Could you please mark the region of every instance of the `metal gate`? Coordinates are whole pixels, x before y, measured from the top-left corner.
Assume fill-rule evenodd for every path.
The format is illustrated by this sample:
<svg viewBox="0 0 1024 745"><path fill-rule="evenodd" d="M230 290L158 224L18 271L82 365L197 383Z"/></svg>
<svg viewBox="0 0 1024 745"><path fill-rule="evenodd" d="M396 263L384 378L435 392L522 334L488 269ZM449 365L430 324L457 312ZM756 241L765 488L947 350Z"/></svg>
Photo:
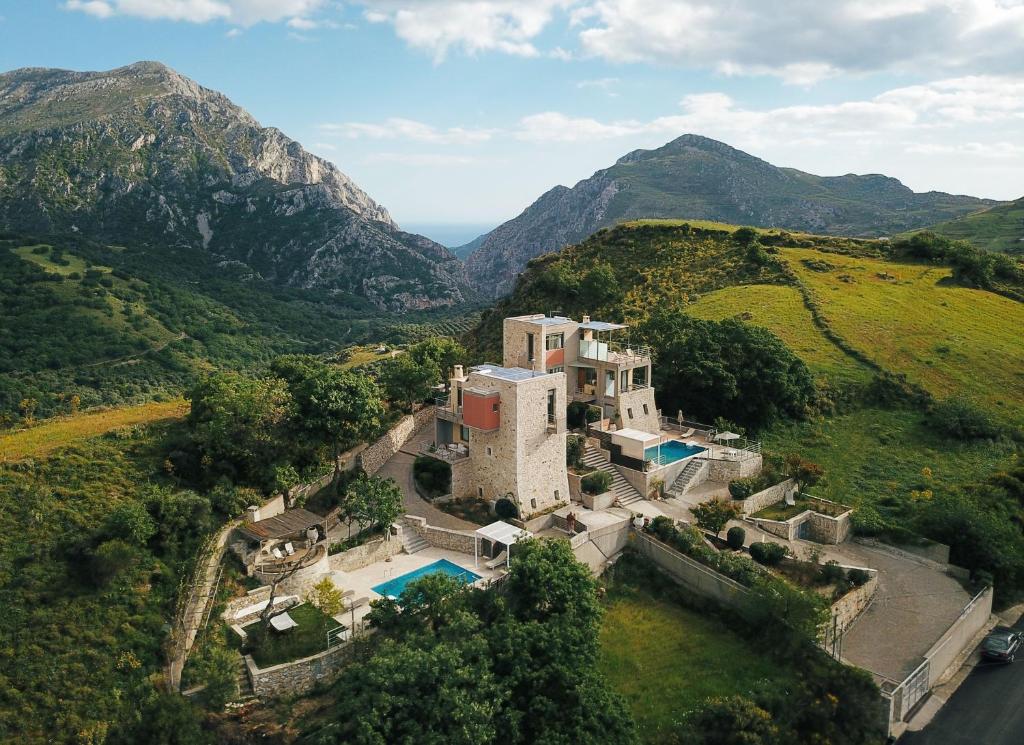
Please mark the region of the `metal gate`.
<svg viewBox="0 0 1024 745"><path fill-rule="evenodd" d="M929 691L930 661L926 660L905 680L902 686L902 694L900 704L899 719L904 720L917 703L921 701Z"/></svg>

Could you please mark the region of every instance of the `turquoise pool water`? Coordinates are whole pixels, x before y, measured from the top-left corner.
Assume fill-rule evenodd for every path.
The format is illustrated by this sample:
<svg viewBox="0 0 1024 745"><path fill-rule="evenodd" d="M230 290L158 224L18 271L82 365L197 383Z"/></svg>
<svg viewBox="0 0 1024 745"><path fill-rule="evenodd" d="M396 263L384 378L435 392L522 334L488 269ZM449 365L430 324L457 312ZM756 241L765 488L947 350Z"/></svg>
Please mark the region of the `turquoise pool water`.
<svg viewBox="0 0 1024 745"><path fill-rule="evenodd" d="M442 573L455 577L467 585L479 579L480 575L461 567L446 559L442 559L428 565L394 578L371 588L374 592L386 597L399 597L405 589L408 584L418 579L431 574Z"/></svg>
<svg viewBox="0 0 1024 745"><path fill-rule="evenodd" d="M666 465L692 456L707 450L700 446L690 445L677 440L671 440L661 444L659 454L659 447L650 447L645 449L644 454L645 459L652 461L660 465Z"/></svg>

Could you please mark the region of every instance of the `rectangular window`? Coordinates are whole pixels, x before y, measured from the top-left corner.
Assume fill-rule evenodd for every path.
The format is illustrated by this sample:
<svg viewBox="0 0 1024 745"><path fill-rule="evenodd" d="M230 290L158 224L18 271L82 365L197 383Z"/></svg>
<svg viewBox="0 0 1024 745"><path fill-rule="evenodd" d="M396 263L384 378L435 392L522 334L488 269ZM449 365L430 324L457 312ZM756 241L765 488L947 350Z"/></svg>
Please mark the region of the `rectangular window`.
<svg viewBox="0 0 1024 745"><path fill-rule="evenodd" d="M527 357L529 362L535 361L534 334L527 334Z"/></svg>
<svg viewBox="0 0 1024 745"><path fill-rule="evenodd" d="M555 489L557 490L554 490L554 497L556 501L559 499L560 495L559 490Z"/></svg>
<svg viewBox="0 0 1024 745"><path fill-rule="evenodd" d="M615 397L615 372L610 370L605 372L605 384L604 397Z"/></svg>
<svg viewBox="0 0 1024 745"><path fill-rule="evenodd" d="M486 453L489 457L493 455L493 451L491 446L487 446L486 449Z"/></svg>
<svg viewBox="0 0 1024 745"><path fill-rule="evenodd" d="M645 416L649 415L649 409L648 405L644 402L643 407L644 414Z"/></svg>
<svg viewBox="0 0 1024 745"><path fill-rule="evenodd" d="M630 407L628 408L627 409L627 414L629 419L632 419L634 415L633 416L633 411L631 407Z"/></svg>
<svg viewBox="0 0 1024 745"><path fill-rule="evenodd" d="M564 346L564 333L559 333L555 334L548 334L546 337L546 349L551 350L562 349Z"/></svg>
<svg viewBox="0 0 1024 745"><path fill-rule="evenodd" d="M548 391L547 398L547 421L550 423L555 423L556 390L552 389Z"/></svg>
<svg viewBox="0 0 1024 745"><path fill-rule="evenodd" d="M478 497L483 498L484 494L484 492L483 488L478 486Z"/></svg>
<svg viewBox="0 0 1024 745"><path fill-rule="evenodd" d="M495 402L492 406L492 412L497 413L498 413L499 409L499 403Z"/></svg>
<svg viewBox="0 0 1024 745"><path fill-rule="evenodd" d="M548 369L549 374L550 373L555 373L564 372L564 366L555 366Z"/></svg>
<svg viewBox="0 0 1024 745"><path fill-rule="evenodd" d="M460 385L457 389L457 405L458 409L461 409L463 405L463 390Z"/></svg>
<svg viewBox="0 0 1024 745"><path fill-rule="evenodd" d="M470 431L468 427L464 425L460 425L460 439L465 442L469 442L470 438Z"/></svg>

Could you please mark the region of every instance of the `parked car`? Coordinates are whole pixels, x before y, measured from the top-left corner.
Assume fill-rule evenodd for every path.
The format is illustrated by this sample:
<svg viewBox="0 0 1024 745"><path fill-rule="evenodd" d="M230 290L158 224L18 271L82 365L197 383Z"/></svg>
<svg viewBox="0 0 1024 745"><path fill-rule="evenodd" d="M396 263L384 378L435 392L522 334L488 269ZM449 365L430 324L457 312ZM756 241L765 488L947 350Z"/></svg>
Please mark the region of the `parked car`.
<svg viewBox="0 0 1024 745"><path fill-rule="evenodd" d="M991 660L1009 663L1014 662L1016 654L1019 650L1024 639L1024 634L1006 629L994 631L987 636L981 645L981 653L983 657Z"/></svg>

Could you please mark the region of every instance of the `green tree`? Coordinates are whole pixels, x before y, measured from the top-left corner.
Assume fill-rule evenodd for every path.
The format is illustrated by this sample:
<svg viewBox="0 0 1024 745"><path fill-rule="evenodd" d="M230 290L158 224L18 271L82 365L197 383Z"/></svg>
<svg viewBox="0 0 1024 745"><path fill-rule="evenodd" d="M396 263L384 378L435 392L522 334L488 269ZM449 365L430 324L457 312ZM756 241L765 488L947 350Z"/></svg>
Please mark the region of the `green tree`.
<svg viewBox="0 0 1024 745"><path fill-rule="evenodd" d="M284 381L277 378L251 378L235 373L226 372L212 375L197 385L190 393L191 409L187 419L193 442L200 454L202 464L208 475L223 474L234 480L251 483L266 488L270 488L274 465L287 460L289 446L286 435L294 409L293 401Z"/></svg>
<svg viewBox="0 0 1024 745"><path fill-rule="evenodd" d="M791 454L785 457L785 472L788 477L793 479L796 483L798 491L802 492L805 487L810 487L820 482L824 475L824 469L818 464L803 458L797 454Z"/></svg>
<svg viewBox="0 0 1024 745"><path fill-rule="evenodd" d="M339 487L342 471L341 455L344 449L372 436L380 428L384 414L384 407L377 384L365 375L318 362L301 368L288 382L296 404L298 426L309 434L313 439L330 447L334 462L334 488Z"/></svg>
<svg viewBox="0 0 1024 745"><path fill-rule="evenodd" d="M342 511L349 525L355 520L362 526L388 526L401 515L404 509L404 496L402 490L393 479L383 479L362 474L348 485L346 496L342 505Z"/></svg>
<svg viewBox="0 0 1024 745"><path fill-rule="evenodd" d="M581 301L586 303L590 307L603 307L614 303L622 297L622 288L611 265L605 262L594 265L584 276L580 284L581 296Z"/></svg>
<svg viewBox="0 0 1024 745"><path fill-rule="evenodd" d="M109 516L107 522L107 532L111 538L117 538L142 547L156 532L157 528L151 516L142 503L137 501L127 501L118 506Z"/></svg>
<svg viewBox="0 0 1024 745"><path fill-rule="evenodd" d="M403 404L406 410L411 412L416 402L424 400L430 393L431 389L441 379L441 371L433 360L428 358L418 361L408 354L403 354L385 363L381 372L381 380L390 400Z"/></svg>
<svg viewBox="0 0 1024 745"><path fill-rule="evenodd" d="M676 742L697 745L782 745L779 729L773 721L771 714L749 699L738 695L710 699L688 719L688 726Z"/></svg>
<svg viewBox="0 0 1024 745"><path fill-rule="evenodd" d="M709 531L718 536L729 521L737 516L737 506L723 499L715 499L692 507L691 511L698 525L705 530Z"/></svg>
<svg viewBox="0 0 1024 745"><path fill-rule="evenodd" d="M461 363L467 356L467 352L464 346L454 339L447 337L432 337L416 344L407 350L408 356L420 365L435 366L440 373L435 383L443 382L451 372L454 365Z"/></svg>

